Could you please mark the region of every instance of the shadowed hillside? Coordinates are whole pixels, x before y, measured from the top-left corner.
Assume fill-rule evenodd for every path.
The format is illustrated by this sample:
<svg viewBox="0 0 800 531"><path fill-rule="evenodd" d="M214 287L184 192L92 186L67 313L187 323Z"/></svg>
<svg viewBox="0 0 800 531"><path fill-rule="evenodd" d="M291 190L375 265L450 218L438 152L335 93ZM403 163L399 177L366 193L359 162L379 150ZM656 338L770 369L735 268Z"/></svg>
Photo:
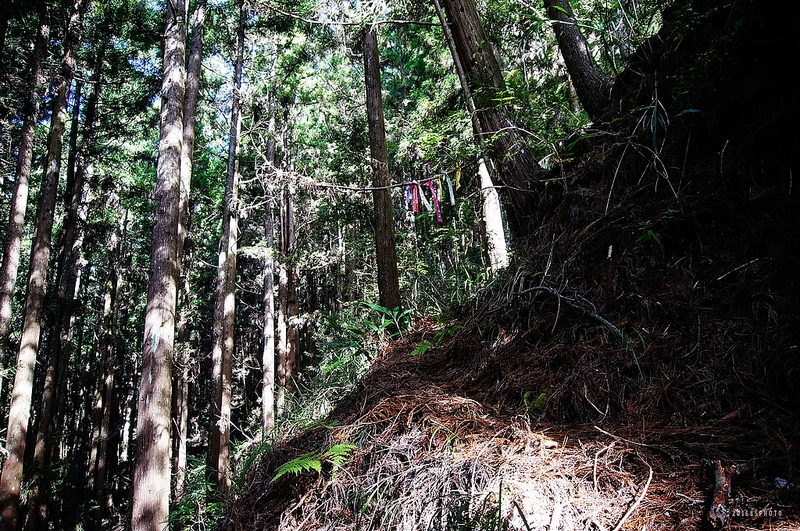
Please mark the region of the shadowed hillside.
<svg viewBox="0 0 800 531"><path fill-rule="evenodd" d="M515 241L516 260L510 269L447 322L421 321L401 339L389 342L352 394L319 427L258 456L229 512L229 529L613 529L796 529L800 524L798 360L800 241L798 191L794 179L798 150L798 89L788 78L798 55L798 8L779 13L756 2L679 2L664 13L664 27L638 50L614 86L614 108L605 121L564 141L558 165L548 174L536 213L538 230L525 241ZM296 469L275 479L280 466L300 456Z"/></svg>

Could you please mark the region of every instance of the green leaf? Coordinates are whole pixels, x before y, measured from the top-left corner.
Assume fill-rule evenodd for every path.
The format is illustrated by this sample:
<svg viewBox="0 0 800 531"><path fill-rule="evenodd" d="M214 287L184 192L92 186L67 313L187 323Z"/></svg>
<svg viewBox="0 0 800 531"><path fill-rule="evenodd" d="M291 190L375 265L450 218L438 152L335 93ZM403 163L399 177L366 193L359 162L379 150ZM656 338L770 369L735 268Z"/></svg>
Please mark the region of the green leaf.
<svg viewBox="0 0 800 531"><path fill-rule="evenodd" d="M528 411L532 413L537 413L543 411L546 405L549 395L548 390L541 391L534 399L532 392L528 391L523 395L523 400Z"/></svg>
<svg viewBox="0 0 800 531"><path fill-rule="evenodd" d="M391 315L391 310L382 306L373 303L365 302L364 304L368 307L379 312L387 315Z"/></svg>
<svg viewBox="0 0 800 531"><path fill-rule="evenodd" d="M432 342L424 341L417 345L417 346L411 353L412 356L423 355L433 346Z"/></svg>
<svg viewBox="0 0 800 531"><path fill-rule="evenodd" d="M347 443L340 443L331 447L322 457L327 459L332 463L335 470L341 467L349 457L352 450L356 448L355 445Z"/></svg>
<svg viewBox="0 0 800 531"><path fill-rule="evenodd" d="M273 483L286 474L292 474L297 476L306 471L310 470L314 470L320 473L322 468L322 464L319 453L312 452L303 454L285 463L278 468L274 477L272 478L271 483Z"/></svg>
<svg viewBox="0 0 800 531"><path fill-rule="evenodd" d="M297 476L304 472L311 470L321 473L323 462L328 462L332 464L334 474L346 461L349 457L352 451L357 446L347 443L341 443L333 446L324 453L316 452L305 453L285 463L278 468L270 483L273 483L283 476L289 474Z"/></svg>

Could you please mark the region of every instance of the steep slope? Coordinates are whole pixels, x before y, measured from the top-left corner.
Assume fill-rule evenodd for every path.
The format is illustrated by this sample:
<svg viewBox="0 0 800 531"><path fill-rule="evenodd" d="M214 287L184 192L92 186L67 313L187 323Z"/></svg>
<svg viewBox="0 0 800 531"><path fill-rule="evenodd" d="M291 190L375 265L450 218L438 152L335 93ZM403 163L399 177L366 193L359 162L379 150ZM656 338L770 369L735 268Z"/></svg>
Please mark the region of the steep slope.
<svg viewBox="0 0 800 531"><path fill-rule="evenodd" d="M798 52L799 8L777 13L754 1L731 3L708 0L678 3L665 12L664 29L642 46L615 85L616 111L606 123L575 135L560 158L563 164L552 173L536 214L540 230L516 247L523 250L507 276L491 285L451 323L420 322L413 333L388 345L354 393L331 413L326 424L261 455L248 473L240 497L229 507L230 529L643 529L697 529L717 523L732 529L795 529L800 527L798 361L800 242L798 193L793 179L798 153L798 89L788 78ZM305 455L307 471L274 479L280 465ZM713 487L723 471L732 485L731 497ZM712 511L712 501L723 502L728 512Z"/></svg>

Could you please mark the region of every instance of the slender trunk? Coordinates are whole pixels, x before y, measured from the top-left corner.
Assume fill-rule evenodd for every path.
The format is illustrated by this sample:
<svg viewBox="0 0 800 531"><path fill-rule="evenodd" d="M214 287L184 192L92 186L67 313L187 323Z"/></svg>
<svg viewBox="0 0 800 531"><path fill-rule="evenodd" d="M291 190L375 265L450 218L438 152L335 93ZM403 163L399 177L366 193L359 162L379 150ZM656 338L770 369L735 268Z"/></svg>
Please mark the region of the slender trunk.
<svg viewBox="0 0 800 531"><path fill-rule="evenodd" d="M89 145L94 142L94 129L105 47L102 43L95 58L95 71L92 77L92 91L84 110L85 119L82 144L79 148L77 144L81 106L81 83L77 83L73 99L73 111L70 135L65 202L65 217L62 227L62 242L56 279L56 309L52 318L49 340L50 359L45 376L41 410L34 454L34 461L37 473L40 477L39 487L29 499L29 513L31 517L26 527L30 529L46 528L50 487L49 468L53 455L53 434L60 421L57 412L64 410L66 375L71 353L75 298L79 287L82 263L82 251L87 211L85 201L87 192L86 179L92 168L87 162Z"/></svg>
<svg viewBox="0 0 800 531"><path fill-rule="evenodd" d="M487 153L495 163L497 171L492 175L509 203L508 214L509 227L513 235L524 236L530 231L529 223L533 208L533 198L530 189L538 174L538 166L525 146L515 128L508 118L506 109L502 101L506 89L501 68L490 43L486 38L473 0L440 0L449 24L455 51L454 58L458 57L472 95Z"/></svg>
<svg viewBox="0 0 800 531"><path fill-rule="evenodd" d="M166 526L169 513L170 479L170 437L172 362L175 326L175 313L177 286L177 240L179 214L180 176L183 122L184 74L186 29L184 20L185 6L183 0L166 1L166 21L160 135L150 280L148 290L142 360L142 375L139 386L136 455L133 484L132 515L132 531L160 531Z"/></svg>
<svg viewBox="0 0 800 531"><path fill-rule="evenodd" d="M286 269L285 323L286 331L286 389L292 391L294 387L295 377L298 371L299 339L299 332L296 320L299 307L297 297L297 275L295 258L296 234L295 229L293 196L294 192L294 187L290 185L284 189L285 203L285 218L283 226L284 232L284 241L283 252Z"/></svg>
<svg viewBox="0 0 800 531"><path fill-rule="evenodd" d="M76 51L81 35L81 25L87 0L77 0L70 18L59 75L56 82L45 172L42 180L37 208L36 226L31 255L25 313L10 410L6 446L9 453L0 476L0 529L14 529L17 523L20 488L30 412L34 373L39 346L42 312L46 293L47 275L51 245L53 221L60 171L62 147L67 115L67 98L73 75L76 61Z"/></svg>
<svg viewBox="0 0 800 531"><path fill-rule="evenodd" d="M100 362L95 369L98 384L95 393L95 401L93 409L92 438L92 443L88 473L88 487L96 504L90 516L91 528L95 530L100 530L103 516L103 506L102 501L107 470L108 454L108 440L115 382L115 358L113 320L114 308L117 298L117 284L115 275L107 280L101 323L100 341L97 358Z"/></svg>
<svg viewBox="0 0 800 531"><path fill-rule="evenodd" d="M493 184L484 153L483 132L469 85L463 67L459 58L452 34L442 11L438 0L434 0L434 4L453 58L459 80L465 97L473 128L473 132L479 152L479 174L481 190L483 215L487 241L487 253L489 257L491 271L496 273L508 266L508 257L499 196Z"/></svg>
<svg viewBox="0 0 800 531"><path fill-rule="evenodd" d="M92 394L91 406L87 408L90 430L90 448L87 469L87 494L91 494L93 500L96 492L96 469L100 444L100 428L102 417L104 395L102 386L99 382L103 381L102 365L99 361L103 360L100 355L95 354L91 362L89 382L95 382L95 389L87 389L86 394ZM101 340L106 331L102 328L110 317L111 303L111 284L107 281L102 313L100 317L101 327Z"/></svg>
<svg viewBox="0 0 800 531"><path fill-rule="evenodd" d="M391 197L389 188L390 183L381 88L380 67L377 38L374 28L370 27L366 32L364 58L367 117L370 142L370 151L373 176L373 193L377 271L377 278L380 305L389 309L399 308L401 304L395 242L395 236Z"/></svg>
<svg viewBox="0 0 800 531"><path fill-rule="evenodd" d="M54 321L55 326L51 337L59 340L53 345L59 349L57 354L59 359L57 397L57 408L52 409L55 414L53 428L56 432L62 428L66 403L68 366L73 349L73 329L76 295L80 289L81 275L85 261L82 256L88 207L89 184L93 171L93 165L91 161L96 149L96 120L102 82L102 74L106 48L105 44L101 42L94 60L94 71L91 81L92 89L84 111L84 124L81 143L72 161L72 179L68 178L72 185L67 187L66 217L64 224L62 255L59 261L60 281L58 285L59 312ZM51 446L48 435L44 435L46 445ZM44 449L49 456L50 450Z"/></svg>
<svg viewBox="0 0 800 531"><path fill-rule="evenodd" d="M73 351L74 327L77 309L76 300L81 287L82 274L85 263L82 253L85 237L85 229L88 211L89 182L94 167L88 160L89 144L94 144L93 133L100 83L99 75L93 77L93 90L86 105L82 144L75 153L74 161L72 187L67 189L65 212L65 219L63 225L61 255L59 259L57 291L57 310L51 324L51 348L55 351L50 356L58 358L58 373L55 391L55 407L51 410L54 416L50 433L58 433L63 427L66 405L69 361ZM46 440L43 450L47 455L47 459L57 459L62 453L63 448L56 447ZM51 438L48 433L44 439Z"/></svg>
<svg viewBox="0 0 800 531"><path fill-rule="evenodd" d="M115 347L116 333L116 325L114 317L118 313L116 309L120 293L120 284L117 272L114 272L110 281L108 297L109 299L110 319L108 323L104 323L104 338L101 351L103 358L103 383L101 387L103 392L103 403L102 414L100 419L99 444L96 467L96 485L94 498L99 507L96 529L99 529L108 508L106 501L106 480L112 460L109 443L111 436L111 422L117 407L114 397L116 392L116 379L118 354Z"/></svg>
<svg viewBox="0 0 800 531"><path fill-rule="evenodd" d="M544 5L551 20L561 53L566 65L571 80L579 99L591 120L599 120L610 105L610 97L611 81L597 65L575 19L569 0L544 0Z"/></svg>
<svg viewBox="0 0 800 531"><path fill-rule="evenodd" d="M238 148L241 123L240 109L245 37L245 26L248 12L243 0L240 5L231 113L230 135L222 231L219 255L214 323L214 341L212 357L214 366L214 407L212 411L212 438L218 438L218 446L211 455L216 473L216 486L223 496L228 494L231 488L230 451L230 432L233 358L234 354L235 287L238 229L238 185L239 181Z"/></svg>
<svg viewBox="0 0 800 531"><path fill-rule="evenodd" d="M188 234L189 208L189 200L191 185L196 118L201 74L205 16L205 8L202 4L197 7L193 18L192 29L192 37L186 77L186 85L184 107L183 140L181 158L181 183L179 213L178 244L178 259L180 268L186 239Z"/></svg>
<svg viewBox="0 0 800 531"><path fill-rule="evenodd" d="M288 279L286 257L282 254L278 269L278 309L276 331L277 340L276 349L277 358L276 369L276 410L279 417L283 415L286 403L287 372L288 356L288 328L287 324L288 292ZM285 200L281 199L281 214L282 226L285 222Z"/></svg>
<svg viewBox="0 0 800 531"><path fill-rule="evenodd" d="M281 255L278 267L278 295L276 333L276 413L279 418L284 414L286 407L286 394L289 374L288 369L288 273L287 240L286 236L287 226L290 222L286 195L285 190L279 193L279 213L281 237L280 242ZM290 160L289 139L290 130L289 121L291 110L289 105L283 104L283 118L281 122L281 141L283 149L284 160L282 164L284 171Z"/></svg>
<svg viewBox="0 0 800 531"><path fill-rule="evenodd" d="M9 221L4 249L2 269L0 273L0 405L0 413L6 403L3 391L5 387L3 374L5 373L4 361L12 313L12 304L18 271L20 252L24 222L27 206L34 137L39 105L39 88L42 82L42 60L49 38L49 16L45 2L41 0L39 4L39 26L33 52L30 60L29 89L23 108L23 123L20 135L15 173L15 183L10 208Z"/></svg>
<svg viewBox="0 0 800 531"><path fill-rule="evenodd" d="M272 185L268 185L267 193L268 197L267 213L265 225L265 235L267 246L267 253L265 257L263 288L263 325L262 336L263 340L262 359L262 439L265 440L275 425L276 388L275 327L274 274L275 257L274 234L274 198ZM267 139L264 161L269 178L274 178L275 174L274 161L276 148L275 129L275 108L272 100L270 101L267 123ZM277 49L273 61L273 69L276 63L277 54Z"/></svg>
<svg viewBox="0 0 800 531"><path fill-rule="evenodd" d="M496 273L508 266L508 257L504 230L502 220L502 212L498 193L492 182L488 167L484 158L480 156L478 170L481 189L483 219L487 242L487 253L489 257L491 271Z"/></svg>
<svg viewBox="0 0 800 531"><path fill-rule="evenodd" d="M262 437L264 441L275 425L275 337L274 314L274 254L273 250L274 230L271 208L268 208L265 227L265 231L267 246L267 253L264 266L263 297L263 334L262 369Z"/></svg>
<svg viewBox="0 0 800 531"><path fill-rule="evenodd" d="M182 284L176 331L176 339L179 347L176 351L176 370L174 374L172 411L174 428L172 455L173 485L173 505L180 505L185 481L187 455L186 450L188 431L188 398L189 382L188 315L191 302L188 269L188 261L185 255L185 243L189 232L190 212L190 196L196 119L202 63L202 55L204 32L205 6L201 4L196 8L192 24L192 38L188 63L184 107L183 140L181 159L181 185L177 250L177 264L180 269L179 274Z"/></svg>
<svg viewBox="0 0 800 531"><path fill-rule="evenodd" d="M94 370L96 386L91 426L92 433L90 458L87 475L88 490L91 497L93 509L89 516L90 529L99 530L102 526L102 520L108 513L108 504L106 500L106 479L116 459L111 439L120 439L112 436L112 424L119 415L119 403L116 397L118 390L118 378L120 353L117 347L117 333L120 313L119 308L123 285L121 265L123 259L124 237L120 233L125 230L125 220L110 236L109 243L111 250L112 269L108 274L103 303L97 360ZM118 198L112 191L107 198L106 209L112 210L119 207Z"/></svg>

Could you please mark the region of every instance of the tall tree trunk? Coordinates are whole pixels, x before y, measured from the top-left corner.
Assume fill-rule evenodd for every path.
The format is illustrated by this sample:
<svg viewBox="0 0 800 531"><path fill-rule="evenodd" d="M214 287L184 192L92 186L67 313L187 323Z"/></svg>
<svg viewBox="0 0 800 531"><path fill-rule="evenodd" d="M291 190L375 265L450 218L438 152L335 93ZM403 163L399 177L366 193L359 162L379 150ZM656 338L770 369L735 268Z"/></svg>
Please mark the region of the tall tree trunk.
<svg viewBox="0 0 800 531"><path fill-rule="evenodd" d="M286 225L291 222L286 201L288 196L283 189L279 194L279 213L281 236L280 243L281 255L278 267L278 291L276 333L276 413L279 418L284 414L286 407L286 393L289 376L288 365L288 277ZM282 171L286 171L287 164L290 159L289 140L290 131L289 120L291 107L283 101L283 118L281 122L281 141L283 149L283 159Z"/></svg>
<svg viewBox="0 0 800 531"><path fill-rule="evenodd" d="M57 411L64 409L66 375L71 353L75 300L80 283L84 229L87 214L86 203L87 186L86 179L92 169L87 159L89 147L94 141L95 121L101 83L102 64L104 59L105 47L102 43L98 48L92 79L92 91L84 108L85 119L81 147L77 145L81 108L81 83L77 83L73 100L73 114L69 142L70 146L68 159L65 201L65 217L62 227L62 242L56 278L56 308L52 318L49 339L50 357L45 376L41 409L34 454L34 461L39 485L29 498L29 521L26 525L26 529L43 529L47 527L50 486L49 468L53 455L53 434L60 421Z"/></svg>
<svg viewBox="0 0 800 531"><path fill-rule="evenodd" d="M113 323L116 304L119 296L117 275L113 273L107 281L102 315L98 363L95 371L98 376L98 382L95 394L92 446L89 465L88 482L95 508L90 516L91 529L100 530L105 507L104 502L105 484L108 468L108 445L112 408L114 408L113 397L115 391L116 353L114 346L115 334Z"/></svg>
<svg viewBox="0 0 800 531"><path fill-rule="evenodd" d="M100 43L94 61L93 73L90 83L92 88L84 112L84 124L81 144L74 155L72 177L68 174L66 217L64 224L62 254L59 261L59 281L58 285L59 313L54 320L53 339L58 338L58 342L53 345L59 349L58 385L56 391L57 407L52 409L55 416L52 429L57 432L63 425L67 391L67 374L71 355L73 351L73 327L76 295L80 288L82 269L85 261L82 257L88 208L89 183L93 172L93 164L91 160L96 152L96 124L98 105L102 86L103 66L106 48L105 43ZM49 435L44 435L45 445L50 446ZM46 452L50 454L50 450L45 448Z"/></svg>
<svg viewBox="0 0 800 531"><path fill-rule="evenodd" d="M262 437L264 441L275 425L275 347L274 302L274 253L273 249L274 241L274 225L271 204L269 204L266 218L265 231L267 250L264 266L263 297L263 327L262 374L262 392L261 396L262 410Z"/></svg>
<svg viewBox="0 0 800 531"><path fill-rule="evenodd" d="M166 3L166 22L162 93L161 119L151 266L145 321L141 378L139 386L137 432L132 507L132 527L133 531L162 530L168 520L170 489L170 434L172 369L178 268L177 259L181 157L183 130L184 70L186 33L184 0L170 0Z"/></svg>
<svg viewBox="0 0 800 531"><path fill-rule="evenodd" d="M94 371L96 386L91 418L91 447L89 463L87 469L87 490L91 497L93 510L88 516L89 530L98 531L102 526L102 520L108 512L109 506L106 490L106 481L116 459L111 441L120 439L112 435L112 424L119 415L119 403L115 398L118 393L118 378L120 353L117 347L117 335L121 296L123 285L121 265L123 259L125 220L111 233L108 244L111 249L111 269L106 280L102 314L100 320L99 346ZM106 210L116 210L120 207L117 195L112 191L107 195Z"/></svg>
<svg viewBox="0 0 800 531"><path fill-rule="evenodd" d="M299 343L299 330L296 321L299 307L297 296L297 276L295 250L296 244L296 231L293 196L295 191L293 185L289 185L284 189L285 207L285 217L283 225L284 235L283 254L286 274L285 299L286 355L286 380L285 385L287 390L294 390L295 377L298 371Z"/></svg>
<svg viewBox="0 0 800 531"><path fill-rule="evenodd" d="M490 43L486 37L473 0L442 0L441 4L446 14L456 53L462 67L473 98L487 152L496 165L497 172L492 175L496 180L495 185L500 187L509 204L507 211L510 231L515 235L524 236L530 232L529 222L534 205L530 187L535 181L540 170L507 116L506 109L502 103L505 87L501 68Z"/></svg>
<svg viewBox="0 0 800 531"><path fill-rule="evenodd" d="M597 65L575 19L569 0L544 0L544 5L551 20L560 50L563 57L571 80L579 99L591 120L599 120L610 105L610 97L611 81Z"/></svg>
<svg viewBox="0 0 800 531"><path fill-rule="evenodd" d="M29 88L23 106L23 123L20 135L15 173L15 183L10 208L9 221L4 249L2 269L0 273L0 412L4 410L5 398L3 391L5 387L3 375L5 371L4 363L12 312L12 303L17 278L24 221L27 207L35 127L38 115L39 101L39 88L42 82L42 61L49 39L49 17L46 2L42 0L38 2L39 12L39 25L33 52L30 61Z"/></svg>
<svg viewBox="0 0 800 531"><path fill-rule="evenodd" d="M197 106L201 74L205 15L205 5L199 4L195 11L192 24L192 38L188 63L184 109L183 137L181 171L181 191L180 196L177 259L182 287L177 321L176 338L179 346L176 352L176 369L174 373L172 414L174 427L172 455L173 483L173 505L180 504L184 489L187 456L189 369L190 364L188 342L188 316L191 302L188 269L189 260L185 257L185 243L189 232L190 214L190 198Z"/></svg>
<svg viewBox="0 0 800 531"><path fill-rule="evenodd" d="M276 410L278 417L282 416L285 410L288 367L288 269L285 256L282 252L278 270L278 296L276 334L277 338L276 349L277 362L276 367ZM285 221L285 197L282 193L280 213L282 225Z"/></svg>
<svg viewBox="0 0 800 531"><path fill-rule="evenodd" d="M390 183L381 88L380 65L377 38L374 28L370 27L366 30L364 54L367 118L369 130L373 193L377 271L377 278L380 305L390 310L401 307L391 196L389 188Z"/></svg>
<svg viewBox="0 0 800 531"><path fill-rule="evenodd" d="M238 148L241 123L240 109L245 37L245 26L248 13L244 1L240 1L233 89L232 96L230 134L226 183L218 267L215 310L213 328L214 343L212 356L214 389L214 405L212 409L212 442L210 454L216 474L216 485L222 495L227 495L231 487L230 452L230 424L235 324L235 287L238 229L238 185L239 181Z"/></svg>
<svg viewBox="0 0 800 531"><path fill-rule="evenodd" d="M508 258L505 234L503 228L501 207L498 193L493 184L484 153L485 149L483 140L484 135L469 85L463 67L459 58L453 37L438 0L433 1L447 42L454 60L457 74L465 97L473 128L473 132L479 152L479 174L482 200L482 208L487 241L487 253L489 257L491 270L496 273L508 266Z"/></svg>
<svg viewBox="0 0 800 531"><path fill-rule="evenodd" d="M76 63L76 50L80 40L83 15L88 0L76 0L68 26L64 49L64 53L55 87L45 172L42 180L37 208L36 226L31 255L25 313L10 410L6 446L9 453L0 476L0 529L14 529L17 523L20 488L30 411L34 373L40 338L42 312L45 298L54 213L56 203L64 133L67 116L67 99Z"/></svg>
<svg viewBox="0 0 800 531"><path fill-rule="evenodd" d="M276 395L275 302L274 298L275 248L274 241L275 227L273 211L274 207L274 187L268 183L267 188L268 201L265 228L265 236L267 247L264 265L263 296L262 361L262 390L261 394L262 412L262 439L266 440L269 433L275 426ZM267 177L272 180L276 174L274 164L276 148L275 111L274 98L270 98L267 123L267 135L264 159ZM273 72L277 61L277 44L273 60Z"/></svg>

